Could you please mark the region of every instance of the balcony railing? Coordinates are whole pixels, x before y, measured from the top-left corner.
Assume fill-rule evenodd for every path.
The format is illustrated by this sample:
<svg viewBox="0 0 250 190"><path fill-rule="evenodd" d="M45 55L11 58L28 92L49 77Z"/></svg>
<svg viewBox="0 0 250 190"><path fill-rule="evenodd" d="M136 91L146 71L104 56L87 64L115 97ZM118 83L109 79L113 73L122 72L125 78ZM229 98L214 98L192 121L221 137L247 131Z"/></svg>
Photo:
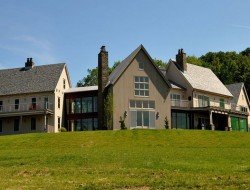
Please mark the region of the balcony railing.
<svg viewBox="0 0 250 190"><path fill-rule="evenodd" d="M189 101L187 100L173 100L172 98L171 103L171 105L174 107L179 107L188 108L189 106Z"/></svg>
<svg viewBox="0 0 250 190"><path fill-rule="evenodd" d="M39 103L39 102L37 103L30 103L18 104L4 105L0 106L0 113L16 112L20 112L35 111L49 110L53 110L53 104L48 102L43 102Z"/></svg>

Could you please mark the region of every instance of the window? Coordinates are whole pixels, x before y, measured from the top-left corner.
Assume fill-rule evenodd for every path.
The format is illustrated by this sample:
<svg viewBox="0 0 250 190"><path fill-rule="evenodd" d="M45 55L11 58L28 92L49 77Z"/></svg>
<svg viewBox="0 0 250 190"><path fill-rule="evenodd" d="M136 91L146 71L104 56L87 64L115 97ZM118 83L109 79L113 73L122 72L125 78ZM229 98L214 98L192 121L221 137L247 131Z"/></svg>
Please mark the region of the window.
<svg viewBox="0 0 250 190"><path fill-rule="evenodd" d="M60 110L60 97L58 97L58 107Z"/></svg>
<svg viewBox="0 0 250 190"><path fill-rule="evenodd" d="M31 118L31 129L32 131L36 130L36 118Z"/></svg>
<svg viewBox="0 0 250 190"><path fill-rule="evenodd" d="M199 107L206 107L210 106L210 104L209 97L202 95L198 95L198 103Z"/></svg>
<svg viewBox="0 0 250 190"><path fill-rule="evenodd" d="M48 109L49 108L48 103L48 97L45 97L44 100L44 109Z"/></svg>
<svg viewBox="0 0 250 190"><path fill-rule="evenodd" d="M66 87L66 82L64 78L63 80L63 89L67 88Z"/></svg>
<svg viewBox="0 0 250 190"><path fill-rule="evenodd" d="M180 106L180 101L181 97L180 94L171 94L171 98L172 106Z"/></svg>
<svg viewBox="0 0 250 190"><path fill-rule="evenodd" d="M60 125L61 120L60 122L60 117L58 117L58 129L60 129L61 123Z"/></svg>
<svg viewBox="0 0 250 190"><path fill-rule="evenodd" d="M172 115L172 128L181 129L188 129L189 127L189 117L187 113L176 112L172 112L171 117Z"/></svg>
<svg viewBox="0 0 250 190"><path fill-rule="evenodd" d="M98 106L97 108L98 102L97 97L93 97L93 112L97 112Z"/></svg>
<svg viewBox="0 0 250 190"><path fill-rule="evenodd" d="M92 102L92 97L86 97L82 98L82 113L85 113L92 112L93 108L92 105L93 107Z"/></svg>
<svg viewBox="0 0 250 190"><path fill-rule="evenodd" d="M15 99L15 110L19 110L19 99Z"/></svg>
<svg viewBox="0 0 250 190"><path fill-rule="evenodd" d="M137 76L135 77L134 78L134 84L135 92L135 96L149 96L149 78L147 77L141 77Z"/></svg>
<svg viewBox="0 0 250 190"><path fill-rule="evenodd" d="M0 101L0 112L3 111L3 101Z"/></svg>
<svg viewBox="0 0 250 190"><path fill-rule="evenodd" d="M3 122L4 121L0 120L0 133L2 133L3 129Z"/></svg>
<svg viewBox="0 0 250 190"><path fill-rule="evenodd" d="M243 106L240 106L241 113L242 112L247 112L247 108Z"/></svg>
<svg viewBox="0 0 250 190"><path fill-rule="evenodd" d="M130 100L130 108L134 108L149 109L155 109L155 101L143 100L145 101L139 100Z"/></svg>
<svg viewBox="0 0 250 190"><path fill-rule="evenodd" d="M14 131L19 131L19 119L14 119Z"/></svg>
<svg viewBox="0 0 250 190"><path fill-rule="evenodd" d="M32 98L31 102L32 100L31 109L34 110L36 109L36 98Z"/></svg>
<svg viewBox="0 0 250 190"><path fill-rule="evenodd" d="M225 108L225 103L224 99L220 99L220 106L221 108Z"/></svg>
<svg viewBox="0 0 250 190"><path fill-rule="evenodd" d="M136 110L132 110L130 111L131 117L131 127L134 128L155 128L155 111L153 110L147 110L140 109Z"/></svg>
<svg viewBox="0 0 250 190"><path fill-rule="evenodd" d="M82 130L93 130L93 125L92 118L87 118L89 119L83 119L82 122Z"/></svg>
<svg viewBox="0 0 250 190"><path fill-rule="evenodd" d="M80 98L76 98L75 100L74 107L74 113L81 113L81 99Z"/></svg>
<svg viewBox="0 0 250 190"><path fill-rule="evenodd" d="M139 62L139 68L140 70L144 70L144 62Z"/></svg>

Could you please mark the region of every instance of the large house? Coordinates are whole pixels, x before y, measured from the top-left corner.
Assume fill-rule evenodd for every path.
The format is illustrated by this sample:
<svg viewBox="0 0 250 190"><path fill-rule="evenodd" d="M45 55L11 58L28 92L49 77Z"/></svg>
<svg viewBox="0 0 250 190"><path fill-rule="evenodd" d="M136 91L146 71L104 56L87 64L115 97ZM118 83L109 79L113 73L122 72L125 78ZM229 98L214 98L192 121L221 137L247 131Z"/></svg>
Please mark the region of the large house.
<svg viewBox="0 0 250 190"><path fill-rule="evenodd" d="M229 85L225 86L210 69L187 63L186 55L182 49L179 50L175 60L170 60L165 68L158 68L145 48L140 45L109 74L108 65L108 53L103 45L98 55L98 86L71 88L69 76L66 65L62 64L35 66L32 59L28 59L24 68L0 70L0 133L22 133L38 131L57 132L63 126L69 131L97 130L110 129L117 130L125 126L129 129L164 129L168 120L168 129L196 129L249 131L250 122L249 111L250 103L243 83Z"/></svg>
<svg viewBox="0 0 250 190"><path fill-rule="evenodd" d="M64 120L63 109L64 91L71 87L68 70L65 63L48 65L36 66L32 60L32 58L28 58L25 66L20 68L0 70L0 133L6 134L15 133L42 132L42 131L51 132L58 132L61 127Z"/></svg>

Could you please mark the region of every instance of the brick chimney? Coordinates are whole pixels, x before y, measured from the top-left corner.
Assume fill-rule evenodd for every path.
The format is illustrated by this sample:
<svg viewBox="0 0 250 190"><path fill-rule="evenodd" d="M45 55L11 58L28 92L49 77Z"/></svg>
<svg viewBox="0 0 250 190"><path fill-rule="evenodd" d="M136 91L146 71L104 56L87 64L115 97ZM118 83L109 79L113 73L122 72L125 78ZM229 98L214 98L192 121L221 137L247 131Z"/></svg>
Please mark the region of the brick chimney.
<svg viewBox="0 0 250 190"><path fill-rule="evenodd" d="M187 63L186 52L185 54L183 49L179 49L178 52L178 54L176 56L176 64L180 71L181 70L183 72L187 70Z"/></svg>
<svg viewBox="0 0 250 190"><path fill-rule="evenodd" d="M108 68L108 53L105 48L105 46L102 46L98 55L98 128L101 129L105 129L104 122L104 100L105 96L104 91L106 84L107 86L108 80L108 75L109 77Z"/></svg>
<svg viewBox="0 0 250 190"><path fill-rule="evenodd" d="M34 67L35 63L33 62L32 58L27 58L27 60L25 64L25 68L29 68L29 69Z"/></svg>

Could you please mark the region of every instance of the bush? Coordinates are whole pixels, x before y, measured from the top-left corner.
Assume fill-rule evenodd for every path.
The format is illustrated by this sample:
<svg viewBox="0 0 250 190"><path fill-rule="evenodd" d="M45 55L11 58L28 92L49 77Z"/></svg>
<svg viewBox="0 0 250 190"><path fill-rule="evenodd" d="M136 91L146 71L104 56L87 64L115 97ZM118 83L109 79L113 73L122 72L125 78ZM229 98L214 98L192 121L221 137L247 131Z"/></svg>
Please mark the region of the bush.
<svg viewBox="0 0 250 190"><path fill-rule="evenodd" d="M125 124L125 119L123 119L120 115L120 122L119 120L121 130L126 130L127 128Z"/></svg>
<svg viewBox="0 0 250 190"><path fill-rule="evenodd" d="M164 127L167 129L169 129L169 124L167 116L166 116L164 120Z"/></svg>
<svg viewBox="0 0 250 190"><path fill-rule="evenodd" d="M67 132L67 129L63 127L61 127L59 131L62 132Z"/></svg>

